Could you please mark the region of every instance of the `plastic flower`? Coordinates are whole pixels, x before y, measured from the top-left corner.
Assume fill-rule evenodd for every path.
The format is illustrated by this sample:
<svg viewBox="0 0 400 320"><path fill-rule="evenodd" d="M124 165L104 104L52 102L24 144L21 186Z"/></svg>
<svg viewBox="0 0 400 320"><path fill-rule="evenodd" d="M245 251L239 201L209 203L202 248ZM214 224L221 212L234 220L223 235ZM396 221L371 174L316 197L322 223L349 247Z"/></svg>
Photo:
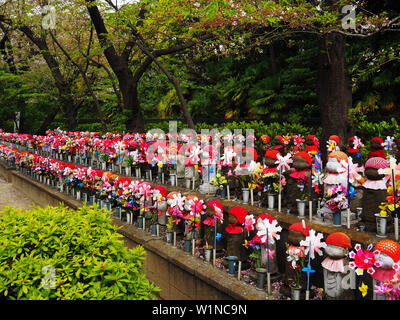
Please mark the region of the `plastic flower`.
<svg viewBox="0 0 400 320"><path fill-rule="evenodd" d="M372 244L369 245L365 251L362 250L360 244L356 244L354 248L356 252L352 251L349 253L349 257L354 260L349 263L349 267L355 271L357 275L363 275L364 269L365 271L366 269L369 274L374 274L375 270L373 266L375 262L375 254L377 254L377 251L371 252L372 248Z"/></svg>
<svg viewBox="0 0 400 320"><path fill-rule="evenodd" d="M328 152L332 152L336 150L336 143L333 141L328 141L327 144L327 150Z"/></svg>
<svg viewBox="0 0 400 320"><path fill-rule="evenodd" d="M362 282L362 285L358 288L360 292L361 291L363 297L365 297L367 293L368 289L368 286L363 283L365 282Z"/></svg>
<svg viewBox="0 0 400 320"><path fill-rule="evenodd" d="M267 258L269 257L270 259L274 259L273 254L274 256L275 250L270 249L266 249L266 252L265 257Z"/></svg>

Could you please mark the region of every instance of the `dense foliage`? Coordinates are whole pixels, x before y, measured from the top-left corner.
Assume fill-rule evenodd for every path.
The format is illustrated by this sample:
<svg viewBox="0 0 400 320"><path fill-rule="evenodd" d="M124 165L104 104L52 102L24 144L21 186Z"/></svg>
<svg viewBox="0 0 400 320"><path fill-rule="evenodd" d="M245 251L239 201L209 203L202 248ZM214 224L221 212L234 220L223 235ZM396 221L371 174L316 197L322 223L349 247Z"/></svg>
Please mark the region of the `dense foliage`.
<svg viewBox="0 0 400 320"><path fill-rule="evenodd" d="M43 1L6 2L1 8L0 25L2 39L0 43L0 122L3 129L9 132L13 130L15 112L21 112L21 132L42 133L47 129L59 126L63 129L101 131L103 118L108 131L129 132L134 109L139 110L138 119L145 124L145 128L157 126L153 119L178 119L187 122L183 114L183 102L178 96L177 82L193 121L221 124L225 121L249 119L260 121L297 123L306 127L319 127L322 108L317 99L318 74L324 71L318 63L319 56L325 52L320 48L321 34L340 29L343 16L340 7L354 1L321 2L317 7L313 1L297 1L287 6L287 1L186 1L174 0L117 2L104 0L77 0L52 3L57 13L55 29L45 30L41 26ZM382 128L379 133L384 134L387 129L396 131L391 119L399 117L400 56L398 32L379 33L370 37L357 37L358 29L346 38L346 64L352 88L352 103L349 113L342 116L348 118L353 134L369 136L374 127ZM393 0L379 2L367 1L357 2L357 26L368 23L377 28L384 28L387 21L398 19L398 4ZM106 29L107 50L89 11L93 7L98 8ZM125 88L132 79L124 79L118 72L123 67L129 68L121 73L132 73L136 81L131 87ZM140 45L145 46L158 60L147 64L149 57ZM174 83L164 70L176 79ZM367 33L376 31L366 28Z"/></svg>
<svg viewBox="0 0 400 320"><path fill-rule="evenodd" d="M103 209L99 211L85 206L77 211L62 206L58 207L48 207L44 208L36 207L31 210L25 210L7 207L2 210L3 215L0 219L0 284L0 299L27 299L31 300L52 299L82 299L86 300L93 299L99 300L120 299L153 299L158 288L147 280L143 269L144 249L140 246L130 249L126 248L116 232L117 228L110 223L110 212Z"/></svg>

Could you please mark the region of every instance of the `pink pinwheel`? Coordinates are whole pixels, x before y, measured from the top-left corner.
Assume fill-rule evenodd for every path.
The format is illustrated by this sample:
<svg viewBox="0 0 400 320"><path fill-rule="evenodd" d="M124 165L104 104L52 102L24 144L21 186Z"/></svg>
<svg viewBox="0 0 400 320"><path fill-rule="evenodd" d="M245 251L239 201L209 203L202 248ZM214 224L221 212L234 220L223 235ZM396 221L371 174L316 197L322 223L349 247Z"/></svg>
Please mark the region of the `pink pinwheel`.
<svg viewBox="0 0 400 320"><path fill-rule="evenodd" d="M204 201L198 198L194 199L189 200L192 216L194 216L197 218L198 218L205 213L206 206L204 203Z"/></svg>
<svg viewBox="0 0 400 320"><path fill-rule="evenodd" d="M266 249L265 259L266 258L268 258L268 255L270 259L274 259L275 250L270 249Z"/></svg>
<svg viewBox="0 0 400 320"><path fill-rule="evenodd" d="M294 141L295 145L300 146L302 146L304 141L305 141L303 137L301 135L297 135L294 137Z"/></svg>
<svg viewBox="0 0 400 320"><path fill-rule="evenodd" d="M325 242L321 242L322 238L323 238L323 234L321 233L316 234L316 231L312 229L312 230L309 231L309 236L307 236L305 240L300 241L300 245L305 247L305 254L310 254L310 258L313 259L315 258L315 252L317 252L322 257L323 253L320 248L324 248L327 246Z"/></svg>
<svg viewBox="0 0 400 320"><path fill-rule="evenodd" d="M72 174L73 170L69 167L65 167L63 174L64 176L68 176Z"/></svg>
<svg viewBox="0 0 400 320"><path fill-rule="evenodd" d="M282 157L278 152L277 156L278 160L274 163L278 164L277 169L278 171L281 167L281 172L289 171L290 169L290 163L294 162L293 161L291 158L291 154L289 153Z"/></svg>
<svg viewBox="0 0 400 320"><path fill-rule="evenodd" d="M244 226L245 232L246 230L249 235L250 231L254 230L254 228L255 220L253 215L248 215L245 217Z"/></svg>
<svg viewBox="0 0 400 320"><path fill-rule="evenodd" d="M78 179L81 180L83 180L85 176L85 171L81 168L80 167L76 168L73 172L73 176Z"/></svg>
<svg viewBox="0 0 400 320"><path fill-rule="evenodd" d="M138 186L138 187L140 195L144 198L147 198L151 197L152 193L152 185L150 183L144 182Z"/></svg>
<svg viewBox="0 0 400 320"><path fill-rule="evenodd" d="M359 137L355 136L354 137L353 143L354 149L359 149L359 148L364 146L364 145Z"/></svg>
<svg viewBox="0 0 400 320"><path fill-rule="evenodd" d="M356 252L352 251L349 253L349 257L354 260L349 263L349 267L355 271L357 275L363 275L364 269L365 271L366 269L369 274L374 274L375 270L373 267L375 262L375 254L377 254L377 251L371 252L372 247L371 243L364 252L362 249L360 244L356 244L354 248Z"/></svg>
<svg viewBox="0 0 400 320"><path fill-rule="evenodd" d="M354 183L354 181L357 181L361 179L360 171L361 172L363 171L363 167L359 167L357 163L353 163L352 157L348 157L348 164L347 162L343 160L340 162L345 170L346 174L348 169L349 182L352 183Z"/></svg>

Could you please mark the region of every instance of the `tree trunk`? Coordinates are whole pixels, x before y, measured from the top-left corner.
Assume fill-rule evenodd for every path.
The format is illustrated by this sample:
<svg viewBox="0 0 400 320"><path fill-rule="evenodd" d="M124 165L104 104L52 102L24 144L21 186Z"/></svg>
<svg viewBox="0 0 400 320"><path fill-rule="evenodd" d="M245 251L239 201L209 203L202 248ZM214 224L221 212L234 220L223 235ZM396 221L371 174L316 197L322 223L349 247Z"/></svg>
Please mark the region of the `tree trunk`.
<svg viewBox="0 0 400 320"><path fill-rule="evenodd" d="M321 149L322 159L326 159L327 154L326 143L330 135L339 135L341 143L345 142L351 133L351 129L348 120L348 112L352 105L352 94L350 81L346 67L345 54L345 48L346 40L345 36L337 33L330 33L322 38L318 64L317 89L317 97L321 112L321 122L322 130L320 151Z"/></svg>

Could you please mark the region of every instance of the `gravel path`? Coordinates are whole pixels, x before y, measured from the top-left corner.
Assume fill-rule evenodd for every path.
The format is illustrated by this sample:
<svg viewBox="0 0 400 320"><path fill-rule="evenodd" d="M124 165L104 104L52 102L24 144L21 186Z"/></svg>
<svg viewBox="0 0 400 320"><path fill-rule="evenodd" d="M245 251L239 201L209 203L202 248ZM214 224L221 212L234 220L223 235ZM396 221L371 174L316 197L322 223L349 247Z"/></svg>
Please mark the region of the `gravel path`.
<svg viewBox="0 0 400 320"><path fill-rule="evenodd" d="M33 202L33 201L22 194L13 187L11 183L6 182L3 177L0 177L0 210L6 206L16 207L26 209L30 209L29 207ZM3 213L0 211L0 217Z"/></svg>

